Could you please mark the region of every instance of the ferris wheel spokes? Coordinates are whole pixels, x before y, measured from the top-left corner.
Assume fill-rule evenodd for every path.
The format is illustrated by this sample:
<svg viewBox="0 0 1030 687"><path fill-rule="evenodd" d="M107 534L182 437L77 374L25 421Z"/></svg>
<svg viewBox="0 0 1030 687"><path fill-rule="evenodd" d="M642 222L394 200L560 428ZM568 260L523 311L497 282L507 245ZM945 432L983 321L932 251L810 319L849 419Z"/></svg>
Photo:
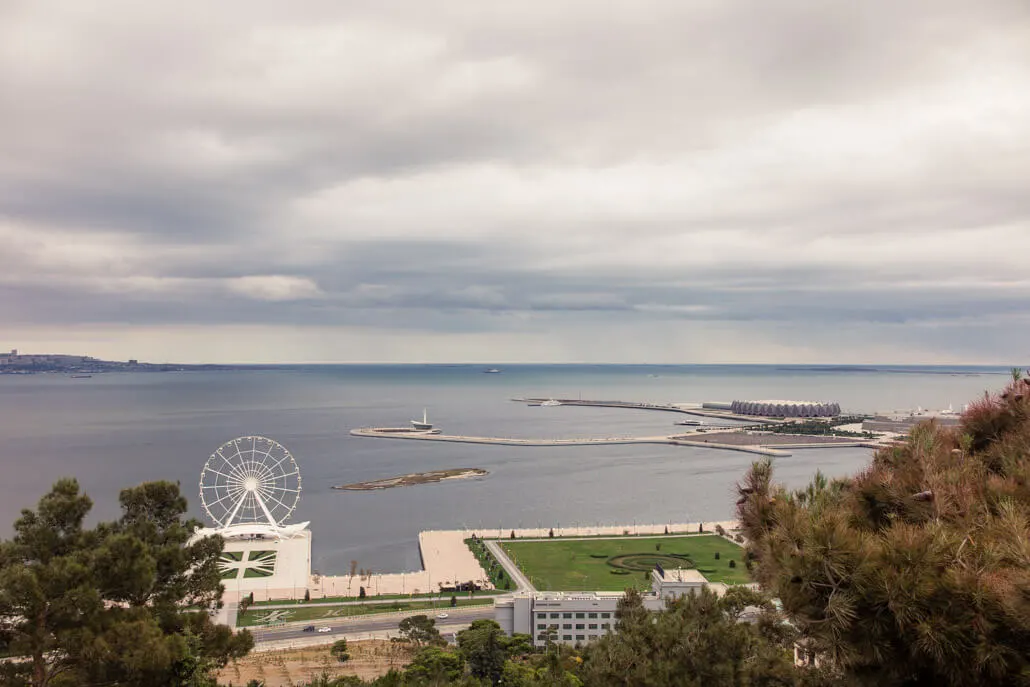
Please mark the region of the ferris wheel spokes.
<svg viewBox="0 0 1030 687"><path fill-rule="evenodd" d="M262 437L249 436L235 439L222 445L212 454L201 473L200 488L201 502L208 515L221 529L235 525L261 525L278 532L295 510L301 490L301 477L296 461L286 448L272 440Z"/></svg>

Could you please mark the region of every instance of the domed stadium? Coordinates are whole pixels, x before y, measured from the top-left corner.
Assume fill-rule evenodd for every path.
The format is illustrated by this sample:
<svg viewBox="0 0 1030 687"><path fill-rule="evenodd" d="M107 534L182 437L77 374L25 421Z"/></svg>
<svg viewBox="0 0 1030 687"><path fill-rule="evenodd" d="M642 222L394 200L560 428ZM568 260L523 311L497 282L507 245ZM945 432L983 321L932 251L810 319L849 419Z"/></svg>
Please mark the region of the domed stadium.
<svg viewBox="0 0 1030 687"><path fill-rule="evenodd" d="M731 411L736 414L754 416L777 417L834 417L840 415L841 411L839 403L833 402L822 402L779 400L734 400L731 405Z"/></svg>

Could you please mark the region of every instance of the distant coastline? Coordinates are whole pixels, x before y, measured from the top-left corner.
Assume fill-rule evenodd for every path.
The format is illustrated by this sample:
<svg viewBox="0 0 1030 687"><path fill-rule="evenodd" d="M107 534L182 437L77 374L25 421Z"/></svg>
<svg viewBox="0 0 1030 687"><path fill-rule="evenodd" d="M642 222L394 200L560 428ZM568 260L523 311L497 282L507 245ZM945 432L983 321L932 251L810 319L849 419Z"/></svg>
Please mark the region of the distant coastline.
<svg viewBox="0 0 1030 687"><path fill-rule="evenodd" d="M143 362L133 359L126 361L112 361L81 355L57 354L23 354L15 350L5 353L0 353L0 375L59 374L68 374L74 377L83 377L112 372L171 372L282 369L280 365L240 365L206 364L154 363Z"/></svg>

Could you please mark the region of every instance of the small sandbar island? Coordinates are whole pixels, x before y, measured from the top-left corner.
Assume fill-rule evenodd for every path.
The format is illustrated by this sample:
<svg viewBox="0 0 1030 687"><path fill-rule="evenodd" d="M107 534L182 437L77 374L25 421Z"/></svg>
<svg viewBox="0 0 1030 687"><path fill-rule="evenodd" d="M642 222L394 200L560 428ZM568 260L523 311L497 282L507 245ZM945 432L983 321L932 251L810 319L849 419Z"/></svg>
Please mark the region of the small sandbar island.
<svg viewBox="0 0 1030 687"><path fill-rule="evenodd" d="M446 480L465 479L487 476L489 471L478 468L459 468L410 474L394 477L345 485L333 486L331 489L357 491L368 491L441 482Z"/></svg>

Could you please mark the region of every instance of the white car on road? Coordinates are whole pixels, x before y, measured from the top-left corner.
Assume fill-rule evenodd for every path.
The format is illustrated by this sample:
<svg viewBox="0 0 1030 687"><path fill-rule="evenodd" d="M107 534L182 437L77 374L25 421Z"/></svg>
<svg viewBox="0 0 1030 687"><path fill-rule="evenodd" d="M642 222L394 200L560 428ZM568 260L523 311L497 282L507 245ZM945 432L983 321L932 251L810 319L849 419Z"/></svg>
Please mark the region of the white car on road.
<svg viewBox="0 0 1030 687"><path fill-rule="evenodd" d="M439 619L445 619L449 617L447 613L440 613L435 616Z"/></svg>
<svg viewBox="0 0 1030 687"><path fill-rule="evenodd" d="M327 633L332 631L330 627L319 627L316 632L323 633Z"/></svg>

